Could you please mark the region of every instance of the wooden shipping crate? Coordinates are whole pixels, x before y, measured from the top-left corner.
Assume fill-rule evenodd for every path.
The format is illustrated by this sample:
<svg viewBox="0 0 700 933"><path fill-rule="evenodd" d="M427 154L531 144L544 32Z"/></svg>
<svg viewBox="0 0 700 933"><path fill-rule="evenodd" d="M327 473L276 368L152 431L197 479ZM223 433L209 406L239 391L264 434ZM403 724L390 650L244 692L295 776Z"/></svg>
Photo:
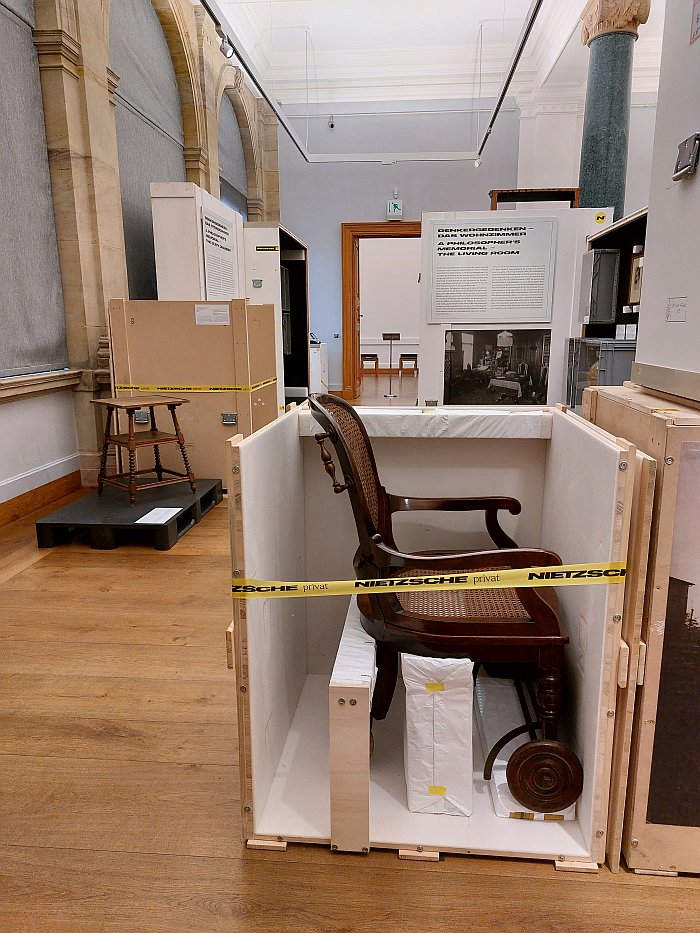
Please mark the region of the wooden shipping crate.
<svg viewBox="0 0 700 933"><path fill-rule="evenodd" d="M236 430L246 436L278 417L277 387L274 381L253 390L248 387L274 379L276 371L274 308L270 305L253 305L243 300L220 302L112 300L109 306L112 377L114 394L130 396L140 394L118 386L174 386L173 390L162 393L188 399L189 403L179 409L178 414L194 476L226 480L225 440ZM180 469L179 453L163 447L161 454L165 467ZM220 391L224 386L240 386L241 391ZM205 388L209 391L187 391L188 387Z"/></svg>
<svg viewBox="0 0 700 933"><path fill-rule="evenodd" d="M249 846L283 849L288 842L320 843L351 851L393 847L405 856L435 857L440 851L551 859L560 867L593 870L606 859L608 832L608 803L613 772L613 746L620 682L625 682L628 651L622 642L624 586L597 586L560 588L564 622L571 640L567 655L568 733L584 769L584 788L574 822L509 820L496 817L482 774L483 761L475 743L473 816L461 817L411 813L407 810L402 748L403 713L398 695L387 721L374 724L375 754L369 758L369 683L361 677L353 685L333 672L350 597L234 600L231 655L237 674L243 829ZM499 409L359 410L372 440L382 481L390 491L412 496L509 495L523 502L521 515L504 517L504 527L521 545L552 548L568 563L626 560L632 529L641 527L639 491L649 459L573 414L558 409ZM233 577L285 581L350 579L357 542L349 501L333 494L313 437L320 430L305 406L294 409L250 437L229 440ZM490 547L476 515L419 512L396 517L397 540L404 549ZM339 720L338 691L357 702L341 706L355 718ZM623 704L620 715L631 722L631 710Z"/></svg>
<svg viewBox="0 0 700 933"><path fill-rule="evenodd" d="M700 707L700 587L697 597L693 589L700 581L700 411L670 397L662 397L629 383L624 386L589 389L584 394L584 416L600 427L624 437L656 460L657 473L639 664L636 679L638 690L630 754L629 777L622 848L629 867L640 872L700 872L700 734L697 727Z"/></svg>

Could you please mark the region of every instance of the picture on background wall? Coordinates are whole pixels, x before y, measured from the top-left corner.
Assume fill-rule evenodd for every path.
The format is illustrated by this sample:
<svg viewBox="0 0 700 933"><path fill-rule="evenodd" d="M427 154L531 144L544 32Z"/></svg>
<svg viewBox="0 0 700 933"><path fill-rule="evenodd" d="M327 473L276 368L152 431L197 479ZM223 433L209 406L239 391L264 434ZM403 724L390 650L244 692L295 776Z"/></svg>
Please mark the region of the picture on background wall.
<svg viewBox="0 0 700 933"><path fill-rule="evenodd" d="M445 336L444 405L546 404L549 369L551 330L465 330L449 329Z"/></svg>

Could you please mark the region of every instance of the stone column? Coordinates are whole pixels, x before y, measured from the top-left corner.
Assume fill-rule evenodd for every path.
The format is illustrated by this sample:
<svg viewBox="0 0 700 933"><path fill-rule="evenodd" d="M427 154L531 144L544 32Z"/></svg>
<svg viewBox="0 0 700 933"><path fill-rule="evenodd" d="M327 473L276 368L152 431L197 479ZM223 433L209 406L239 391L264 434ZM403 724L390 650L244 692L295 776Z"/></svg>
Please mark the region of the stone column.
<svg viewBox="0 0 700 933"><path fill-rule="evenodd" d="M639 25L647 22L651 0L589 0L581 16L583 43L589 46L590 52L583 130L579 179L581 207L598 207L615 206L615 220L623 216L627 159L633 51Z"/></svg>

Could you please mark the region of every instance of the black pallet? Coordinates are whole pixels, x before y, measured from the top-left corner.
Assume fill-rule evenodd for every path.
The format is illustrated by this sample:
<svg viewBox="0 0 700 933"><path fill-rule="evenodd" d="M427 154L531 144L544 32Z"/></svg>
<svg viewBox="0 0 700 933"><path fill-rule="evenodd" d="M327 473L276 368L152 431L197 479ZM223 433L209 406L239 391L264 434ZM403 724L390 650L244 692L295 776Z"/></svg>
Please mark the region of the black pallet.
<svg viewBox="0 0 700 933"><path fill-rule="evenodd" d="M156 550L167 550L223 498L221 480L196 479L196 492L192 493L187 481L160 488L149 489L137 494L136 503L133 507L129 505L129 491L106 485L101 496L94 491L36 522L37 545L41 548L46 548L69 542L79 533L87 532L92 549L113 549L124 543L152 544ZM181 511L164 524L136 524L137 520L156 507L170 508L178 507Z"/></svg>

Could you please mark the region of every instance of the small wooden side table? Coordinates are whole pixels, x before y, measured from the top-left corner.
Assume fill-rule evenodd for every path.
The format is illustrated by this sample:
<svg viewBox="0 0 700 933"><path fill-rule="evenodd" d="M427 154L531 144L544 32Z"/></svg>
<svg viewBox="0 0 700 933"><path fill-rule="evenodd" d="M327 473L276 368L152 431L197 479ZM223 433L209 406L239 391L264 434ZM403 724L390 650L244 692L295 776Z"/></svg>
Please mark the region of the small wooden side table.
<svg viewBox="0 0 700 933"><path fill-rule="evenodd" d="M97 492L101 495L105 483L128 490L131 506L135 505L136 493L140 490L177 483L188 480L193 494L196 490L194 475L190 467L182 433L176 415L176 408L189 400L155 395L146 395L141 397L94 399L91 403L106 407L106 423L98 477ZM129 471L105 476L109 443L128 450ZM185 474L162 467L159 449L161 444L178 443L183 458ZM167 433L156 429L155 408L166 405L172 417L174 433ZM136 450L142 447L154 447L155 466L151 468L136 470ZM128 428L126 433L111 434L114 410L127 412ZM134 411L148 407L150 414L150 429L136 432ZM137 476L155 473L156 481L137 485ZM174 478L164 478L165 473ZM128 483L119 482L128 478Z"/></svg>

